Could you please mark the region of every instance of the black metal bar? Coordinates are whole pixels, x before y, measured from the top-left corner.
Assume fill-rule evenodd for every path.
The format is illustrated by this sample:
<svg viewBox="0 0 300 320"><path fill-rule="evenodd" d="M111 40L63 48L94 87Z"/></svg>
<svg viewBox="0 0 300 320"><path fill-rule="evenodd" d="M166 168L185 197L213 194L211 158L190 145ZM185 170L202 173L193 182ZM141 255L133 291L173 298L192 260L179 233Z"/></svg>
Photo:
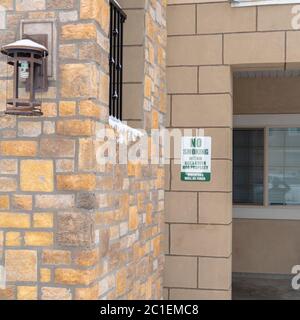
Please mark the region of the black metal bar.
<svg viewBox="0 0 300 320"><path fill-rule="evenodd" d="M113 24L112 35L111 35L113 38L112 55L113 59L113 72L112 76L113 80L113 84L112 101L112 115L115 116L116 114L116 102L115 98L116 88L116 62L117 64L116 57L116 30L115 32L116 26L116 18L117 14L116 10L113 10Z"/></svg>
<svg viewBox="0 0 300 320"><path fill-rule="evenodd" d="M111 16L110 29L110 98L109 105L110 115L122 120L122 97L123 65L123 25L126 19L126 15L124 11L120 8L119 4L114 0L110 0L111 7L111 11L110 18Z"/></svg>
<svg viewBox="0 0 300 320"><path fill-rule="evenodd" d="M123 21L124 23L127 18L127 15L126 14L119 4L116 0L110 0L111 7L112 5L119 13L120 11L120 13L123 18Z"/></svg>
<svg viewBox="0 0 300 320"><path fill-rule="evenodd" d="M120 86L122 85L120 82L120 50L122 43L121 45L120 38L120 27L121 23L120 19L121 19L120 13L118 13L117 16L118 16L117 23L117 28L118 32L117 37L117 64L116 62L117 77L116 90L117 94L116 103L117 107L116 114L117 118L121 120L120 109Z"/></svg>
<svg viewBox="0 0 300 320"><path fill-rule="evenodd" d="M110 91L109 98L110 96L109 103L109 114L112 115L112 96L113 88L112 77L113 63L112 59L113 41L112 33L113 27L113 9L111 6L110 15L110 55L109 59L110 75Z"/></svg>
<svg viewBox="0 0 300 320"><path fill-rule="evenodd" d="M119 91L120 97L119 96L120 105L120 120L122 120L122 116L123 114L122 110L123 96L123 38L124 22L125 22L124 18L121 19L123 19L121 23L120 32L120 42L121 44L120 49L121 53L120 62L120 93Z"/></svg>

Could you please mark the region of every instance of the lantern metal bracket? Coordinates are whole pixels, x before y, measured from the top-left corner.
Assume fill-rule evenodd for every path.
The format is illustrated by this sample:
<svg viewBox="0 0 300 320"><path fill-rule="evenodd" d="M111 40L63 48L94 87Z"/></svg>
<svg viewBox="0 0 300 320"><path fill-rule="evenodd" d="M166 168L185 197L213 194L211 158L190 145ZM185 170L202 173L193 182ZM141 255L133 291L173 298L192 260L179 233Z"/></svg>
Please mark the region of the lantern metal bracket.
<svg viewBox="0 0 300 320"><path fill-rule="evenodd" d="M47 73L45 75L45 61L48 54L47 48L41 44L30 39L26 38L4 46L1 49L1 53L7 55L8 59L7 63L14 67L13 80L13 91L12 98L7 98L7 103L6 114L17 115L37 116L42 115L41 106L43 101L36 99L35 93L39 88L37 85L37 81L46 77ZM29 98L27 99L19 96L19 89L21 88L19 76L20 78L26 80L26 88L29 93ZM40 85L40 90L44 89L43 85ZM40 73L41 79L36 76ZM19 71L21 66L21 72Z"/></svg>

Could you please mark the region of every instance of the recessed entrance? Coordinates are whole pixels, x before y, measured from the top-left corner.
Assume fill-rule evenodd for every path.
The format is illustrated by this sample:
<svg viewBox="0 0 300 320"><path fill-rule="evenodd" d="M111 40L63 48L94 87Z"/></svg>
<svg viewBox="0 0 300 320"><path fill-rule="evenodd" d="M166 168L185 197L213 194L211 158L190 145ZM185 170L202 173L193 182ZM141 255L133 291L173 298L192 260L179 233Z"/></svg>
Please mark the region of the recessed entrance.
<svg viewBox="0 0 300 320"><path fill-rule="evenodd" d="M294 276L291 272L293 266L300 264L300 134L300 72L296 70L290 71L274 71L238 72L234 74L233 171L233 299L300 299L300 292L292 288L291 281Z"/></svg>

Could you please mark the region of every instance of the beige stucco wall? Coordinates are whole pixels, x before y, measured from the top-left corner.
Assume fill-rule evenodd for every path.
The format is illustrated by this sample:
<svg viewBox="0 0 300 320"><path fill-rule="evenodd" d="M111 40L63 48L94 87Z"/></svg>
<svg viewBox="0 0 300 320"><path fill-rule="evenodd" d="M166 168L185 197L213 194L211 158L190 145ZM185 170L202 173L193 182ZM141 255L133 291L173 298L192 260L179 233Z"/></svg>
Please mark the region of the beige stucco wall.
<svg viewBox="0 0 300 320"><path fill-rule="evenodd" d="M286 220L270 220L234 219L233 228L233 272L260 273L290 274L293 266L299 264L300 258L299 246L300 244L300 221Z"/></svg>
<svg viewBox="0 0 300 320"><path fill-rule="evenodd" d="M296 67L300 60L300 32L291 29L291 5L267 6L240 8L232 8L227 1L211 2L199 0L169 0L167 19L168 27L168 45L167 64L169 116L167 118L167 126L171 128L204 128L206 135L212 135L213 141L212 181L209 183L189 182L181 182L179 178L180 167L173 164L167 168L166 191L166 238L165 298L186 299L231 299L232 209L232 157L231 153L232 143L231 135L233 110L232 77L232 70L283 69Z"/></svg>
<svg viewBox="0 0 300 320"><path fill-rule="evenodd" d="M268 77L259 76L256 78L234 78L234 114L295 114L300 113L299 100L300 102L300 93L299 89L300 85L300 77L298 76L288 75L290 76Z"/></svg>

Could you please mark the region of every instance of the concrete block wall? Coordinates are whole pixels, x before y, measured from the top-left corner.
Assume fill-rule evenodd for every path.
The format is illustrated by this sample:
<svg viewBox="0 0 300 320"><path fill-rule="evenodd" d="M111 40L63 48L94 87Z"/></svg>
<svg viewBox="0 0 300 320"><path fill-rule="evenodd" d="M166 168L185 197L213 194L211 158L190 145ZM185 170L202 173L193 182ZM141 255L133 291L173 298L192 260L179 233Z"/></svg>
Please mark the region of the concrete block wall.
<svg viewBox="0 0 300 320"><path fill-rule="evenodd" d="M233 97L232 74L233 70L281 69L298 67L299 59L299 31L292 29L292 5L265 6L240 8L232 8L228 1L203 1L169 0L167 11L168 46L167 53L168 113L166 119L168 128L203 128L205 135L212 136L212 181L208 183L180 181L180 166L173 163L166 168L166 236L168 240L165 245L166 255L166 266L164 276L165 297L172 299L231 299L232 221L232 131Z"/></svg>
<svg viewBox="0 0 300 320"><path fill-rule="evenodd" d="M164 167L153 167L130 163L127 165L97 165L96 156L98 144L97 133L100 128L108 128L109 70L109 2L105 0L53 0L29 1L10 0L4 2L7 7L7 28L0 31L1 44L5 44L20 38L20 20L43 21L48 18L54 21L58 36L56 47L58 53L56 81L52 81L48 92L44 94L42 117L25 117L5 116L5 95L1 94L0 137L0 264L5 266L8 280L6 289L0 289L0 299L52 300L89 299L160 299L162 295L162 274L163 262L162 239L164 188ZM156 50L165 50L165 44L155 40L165 33L165 6L158 0L145 3L145 12L151 11L152 35ZM164 63L155 59L151 65L153 72L164 83ZM156 82L150 89L157 94L158 100L151 101L148 111L157 108L162 98ZM1 87L5 89L7 78L4 56L1 60ZM161 125L163 111L160 116L147 123L147 129ZM147 99L142 81L141 99ZM147 22L143 32L147 37Z"/></svg>

